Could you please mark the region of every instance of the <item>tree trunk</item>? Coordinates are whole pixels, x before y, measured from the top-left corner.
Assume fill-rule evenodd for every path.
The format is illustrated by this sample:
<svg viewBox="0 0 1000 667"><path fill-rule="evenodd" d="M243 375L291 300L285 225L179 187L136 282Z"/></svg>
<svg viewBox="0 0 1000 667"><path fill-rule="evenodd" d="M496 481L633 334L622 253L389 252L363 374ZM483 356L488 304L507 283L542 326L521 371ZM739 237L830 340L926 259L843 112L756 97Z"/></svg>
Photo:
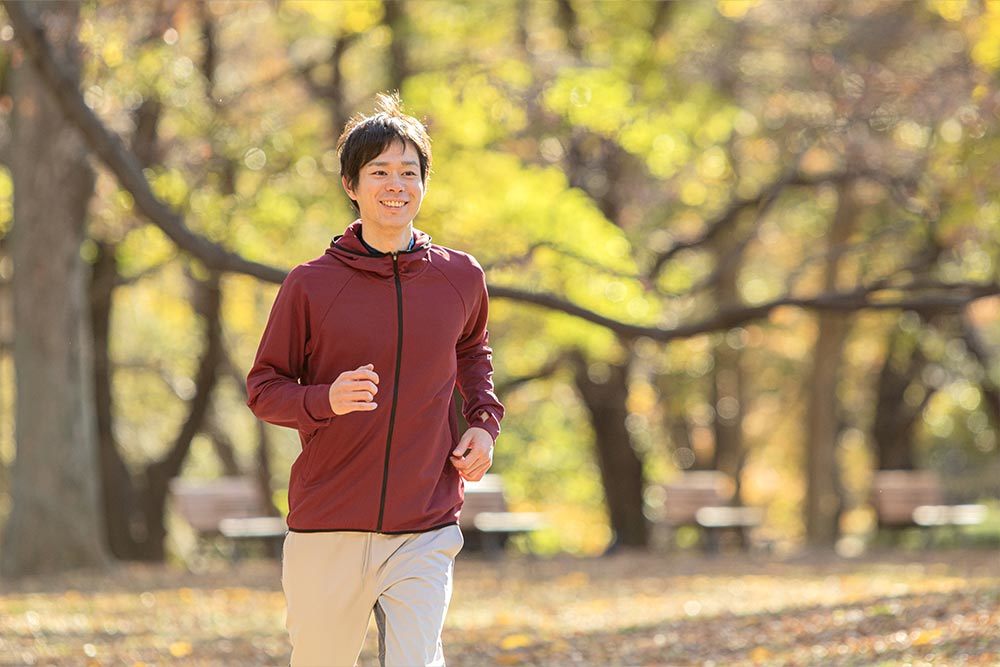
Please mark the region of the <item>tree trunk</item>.
<svg viewBox="0 0 1000 667"><path fill-rule="evenodd" d="M109 559L103 545L104 526L101 517L93 388L91 335L88 324L87 286L88 270L80 252L85 235L87 205L94 190L95 176L77 131L67 123L48 90L26 59L14 67L13 98L12 174L15 194L12 251L15 272L13 292L15 318L14 351L16 378L16 457L12 479L12 510L5 529L0 570L5 577L59 571L80 567L108 565ZM79 77L79 61L76 34L79 6L75 1L26 5L44 24L60 60Z"/></svg>
<svg viewBox="0 0 1000 667"><path fill-rule="evenodd" d="M383 24L390 29L391 37L388 65L388 72L390 89L401 90L404 81L411 73L407 48L409 37L408 17L404 0L384 0L383 5L384 11Z"/></svg>
<svg viewBox="0 0 1000 667"><path fill-rule="evenodd" d="M220 423L220 418L217 411L213 408L203 430L210 440L214 451L222 468L223 476L240 476L242 473L236 457L235 446Z"/></svg>
<svg viewBox="0 0 1000 667"><path fill-rule="evenodd" d="M258 439L256 451L257 477L262 496L266 502L266 511L272 516L280 516L281 512L273 502L272 473L270 458L270 439L267 425L261 420L256 420ZM229 357L223 352L222 368L237 386L245 403L248 399L245 377L246 375L238 370Z"/></svg>
<svg viewBox="0 0 1000 667"><path fill-rule="evenodd" d="M842 313L825 311L818 315L818 334L813 353L813 365L807 383L808 399L806 441L806 496L805 519L807 543L812 547L833 547L839 534L839 520L843 505L836 455L836 449L840 428L838 415L837 384L842 358L843 346L850 328L850 316ZM843 251L855 225L857 209L849 191L849 185L841 184L838 190L838 205L827 238L828 257L824 272L824 290L835 290Z"/></svg>
<svg viewBox="0 0 1000 667"><path fill-rule="evenodd" d="M588 363L581 353L577 353L574 358L575 382L579 393L590 414L595 436L595 446L616 546L644 548L648 546L649 532L643 509L644 480L642 462L634 448L626 426L629 364L610 365L608 377L592 378L588 371Z"/></svg>
<svg viewBox="0 0 1000 667"><path fill-rule="evenodd" d="M147 560L162 561L165 556L165 509L170 480L179 474L194 437L200 431L211 402L211 397L218 378L217 370L224 356L221 326L221 294L218 274L214 272L208 282L195 284L195 306L204 318L206 328L205 345L195 380L196 389L195 395L189 403L189 412L180 432L166 455L146 468L142 498L143 512L147 535L140 555Z"/></svg>
<svg viewBox="0 0 1000 667"><path fill-rule="evenodd" d="M712 376L712 393L715 416L713 423L715 440L714 468L730 477L735 485L733 504L741 504L740 478L745 459L743 433L744 396L740 349L730 344L728 337L723 335L714 349L714 366ZM735 306L739 301L737 282L740 267L742 263L742 252L737 248L738 240L725 235L716 243L716 259L719 270L715 292L716 302L720 308Z"/></svg>
<svg viewBox="0 0 1000 667"><path fill-rule="evenodd" d="M982 368L982 378L980 382L980 387L984 395L986 412L991 419L995 429L1000 429L1000 385L992 379L996 377L991 372L994 366L989 349L977 330L967 308L960 321L962 337L970 351Z"/></svg>
<svg viewBox="0 0 1000 667"><path fill-rule="evenodd" d="M119 445L114 435L114 414L112 368L110 356L110 327L114 289L120 278L116 260L116 245L97 241L98 252L94 263L90 291L91 318L94 346L94 379L101 485L107 544L115 558L131 559L136 557L136 539L132 528L141 526L141 517L137 515L137 505L130 473L120 453Z"/></svg>
<svg viewBox="0 0 1000 667"><path fill-rule="evenodd" d="M879 471L899 469L910 470L915 469L914 442L914 428L925 407L935 392L935 387L924 387L924 396L918 406L910 406L905 400L906 389L920 374L925 365L925 360L915 340L897 329L891 336L885 362L879 374L876 409L872 429L872 437L875 445Z"/></svg>

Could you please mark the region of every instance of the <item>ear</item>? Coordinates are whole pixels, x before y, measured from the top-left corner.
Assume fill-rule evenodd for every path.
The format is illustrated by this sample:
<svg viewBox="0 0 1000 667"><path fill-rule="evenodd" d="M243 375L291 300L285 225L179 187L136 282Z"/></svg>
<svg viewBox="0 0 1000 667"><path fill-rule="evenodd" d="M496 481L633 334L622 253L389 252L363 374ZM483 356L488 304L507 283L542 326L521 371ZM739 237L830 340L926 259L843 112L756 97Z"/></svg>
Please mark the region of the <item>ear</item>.
<svg viewBox="0 0 1000 667"><path fill-rule="evenodd" d="M348 180L346 176L342 176L342 185L345 191L351 199L356 201L356 197L353 189L350 185Z"/></svg>

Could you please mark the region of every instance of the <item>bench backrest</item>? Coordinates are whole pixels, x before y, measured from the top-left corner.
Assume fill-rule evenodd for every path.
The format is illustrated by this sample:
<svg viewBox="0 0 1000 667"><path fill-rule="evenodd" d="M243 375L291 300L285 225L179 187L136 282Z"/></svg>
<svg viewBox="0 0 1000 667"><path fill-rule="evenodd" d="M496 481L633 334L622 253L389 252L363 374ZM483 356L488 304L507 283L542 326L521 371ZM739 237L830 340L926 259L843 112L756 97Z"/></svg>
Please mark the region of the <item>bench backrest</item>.
<svg viewBox="0 0 1000 667"><path fill-rule="evenodd" d="M917 507L925 505L940 505L944 501L939 478L935 473L928 471L894 470L884 470L875 472L871 492L871 502L875 509L879 523L883 525L913 525L913 512Z"/></svg>
<svg viewBox="0 0 1000 667"><path fill-rule="evenodd" d="M170 489L174 509L196 530L201 533L214 533L218 531L220 521L229 518L245 518L267 516L269 512L259 485L259 481L250 477L224 477L211 480L192 480L175 478L170 481Z"/></svg>
<svg viewBox="0 0 1000 667"><path fill-rule="evenodd" d="M663 486L664 492L663 518L668 524L676 525L695 524L698 510L707 507L726 505L732 496L732 487L728 476L724 473L716 471L695 471L685 473Z"/></svg>
<svg viewBox="0 0 1000 667"><path fill-rule="evenodd" d="M461 523L463 528L467 530L473 528L475 516L482 512L506 512L508 509L504 494L502 479L499 474L486 474L479 482L465 482L465 494L463 507L461 513Z"/></svg>

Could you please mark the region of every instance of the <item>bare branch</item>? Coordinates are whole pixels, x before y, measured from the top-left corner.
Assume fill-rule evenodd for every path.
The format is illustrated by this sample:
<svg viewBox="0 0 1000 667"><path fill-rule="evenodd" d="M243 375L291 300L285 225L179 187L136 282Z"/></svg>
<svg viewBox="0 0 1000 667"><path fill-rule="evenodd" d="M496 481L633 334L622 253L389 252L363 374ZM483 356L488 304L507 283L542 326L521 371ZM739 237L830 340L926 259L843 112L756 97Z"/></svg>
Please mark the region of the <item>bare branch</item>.
<svg viewBox="0 0 1000 667"><path fill-rule="evenodd" d="M497 394L504 395L528 383L544 378L549 377L557 372L565 361L564 357L560 355L550 361L533 373L527 375L510 378L503 382L496 385L495 390Z"/></svg>
<svg viewBox="0 0 1000 667"><path fill-rule="evenodd" d="M529 246L525 252L519 255L503 257L487 264L482 264L486 272L513 266L522 266L528 264L539 249L548 249L562 256L580 263L587 267L611 276L637 281L649 287L648 280L643 276L633 273L622 271L605 265L548 241L540 241Z"/></svg>
<svg viewBox="0 0 1000 667"><path fill-rule="evenodd" d="M755 196L748 198L738 198L731 202L724 211L706 223L704 231L698 236L691 239L679 242L657 255L648 272L650 280L656 280L666 264L681 251L701 246L711 241L720 233L735 224L741 214L749 208L759 207L759 216L763 216L785 188L792 186L812 186L825 183L832 183L870 176L866 171L844 171L817 175L807 175L796 172L787 173L763 189Z"/></svg>
<svg viewBox="0 0 1000 667"><path fill-rule="evenodd" d="M1000 294L1000 283L935 283L915 286L920 289L939 293L922 295L906 294L912 286L899 286L889 289L882 287L864 287L848 292L832 292L804 298L787 296L760 304L727 307L700 321L671 328L663 328L637 325L613 319L577 305L553 294L528 292L519 288L491 286L489 290L492 298L504 298L535 305L574 316L609 329L627 340L645 336L660 343L728 329L765 317L778 307L789 306L818 311L851 312L865 310L913 310L925 313L958 310L979 298ZM894 299L873 299L874 294L887 291L904 295Z"/></svg>
<svg viewBox="0 0 1000 667"><path fill-rule="evenodd" d="M175 254L163 262L148 267L131 276L120 276L115 282L115 288L129 286L161 271L173 262L178 256Z"/></svg>

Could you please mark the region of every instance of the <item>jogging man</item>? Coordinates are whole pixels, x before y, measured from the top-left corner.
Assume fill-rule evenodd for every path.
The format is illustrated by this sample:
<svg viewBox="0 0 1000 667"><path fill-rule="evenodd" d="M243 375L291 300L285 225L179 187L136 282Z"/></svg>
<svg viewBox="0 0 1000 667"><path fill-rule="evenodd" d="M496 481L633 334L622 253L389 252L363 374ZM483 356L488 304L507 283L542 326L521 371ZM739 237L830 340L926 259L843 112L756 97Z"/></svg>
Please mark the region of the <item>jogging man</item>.
<svg viewBox="0 0 1000 667"><path fill-rule="evenodd" d="M380 664L394 666L445 665L440 634L451 595L453 563L464 542L457 523L463 500L463 480L479 481L492 464L493 448L504 410L493 390L491 350L487 331L488 300L483 270L470 255L433 244L428 235L412 227L426 189L431 163L430 141L423 123L402 113L398 97L380 95L376 114L351 118L338 142L343 187L360 217L318 258L293 268L278 292L248 379L249 407L261 420L298 430L303 449L290 469L288 531L284 544L282 574L293 667L352 667L359 655L373 609L378 623ZM463 398L463 415L469 426L460 436L453 395L456 385Z"/></svg>

